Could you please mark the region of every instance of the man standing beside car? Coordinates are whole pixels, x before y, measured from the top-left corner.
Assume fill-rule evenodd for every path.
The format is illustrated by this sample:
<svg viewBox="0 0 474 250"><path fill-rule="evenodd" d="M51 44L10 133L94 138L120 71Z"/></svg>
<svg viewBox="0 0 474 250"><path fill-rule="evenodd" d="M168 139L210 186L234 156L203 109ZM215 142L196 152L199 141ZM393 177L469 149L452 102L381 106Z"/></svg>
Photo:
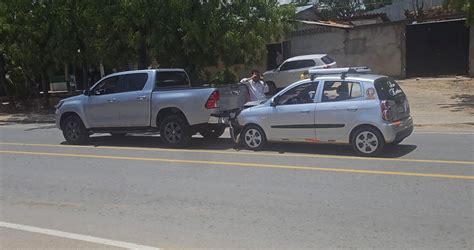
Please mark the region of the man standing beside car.
<svg viewBox="0 0 474 250"><path fill-rule="evenodd" d="M243 78L240 82L248 87L250 97L250 101L260 101L265 100L267 99L265 95L269 90L268 86L261 79L261 75L259 71L255 69L251 71L251 77L247 78Z"/></svg>

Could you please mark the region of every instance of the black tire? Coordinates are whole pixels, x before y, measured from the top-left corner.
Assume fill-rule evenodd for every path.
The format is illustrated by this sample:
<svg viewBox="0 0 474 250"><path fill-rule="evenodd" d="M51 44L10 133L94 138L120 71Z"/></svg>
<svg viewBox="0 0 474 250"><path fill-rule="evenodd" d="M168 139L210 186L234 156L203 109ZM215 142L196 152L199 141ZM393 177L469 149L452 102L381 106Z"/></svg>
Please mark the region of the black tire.
<svg viewBox="0 0 474 250"><path fill-rule="evenodd" d="M66 140L69 144L73 144L78 145L86 143L89 138L89 133L85 127L81 119L77 116L70 116L65 119L62 123L62 127L63 135Z"/></svg>
<svg viewBox="0 0 474 250"><path fill-rule="evenodd" d="M111 133L111 136L114 137L122 137L126 136L127 133Z"/></svg>
<svg viewBox="0 0 474 250"><path fill-rule="evenodd" d="M199 129L199 133L202 134L200 135L207 139L216 139L220 137L225 131L226 127L224 126L211 126L207 127Z"/></svg>
<svg viewBox="0 0 474 250"><path fill-rule="evenodd" d="M246 148L251 150L260 151L265 145L267 141L266 136L262 128L256 125L252 124L247 126L243 129L243 130L240 135L240 141Z"/></svg>
<svg viewBox="0 0 474 250"><path fill-rule="evenodd" d="M372 127L366 127L358 128L351 139L351 143L354 150L358 155L365 156L377 156L383 149L385 142L383 135L376 129Z"/></svg>
<svg viewBox="0 0 474 250"><path fill-rule="evenodd" d="M171 115L165 118L164 118L160 125L160 137L162 141L166 146L173 147L181 147L186 146L190 142L192 134L188 124L185 119L178 115Z"/></svg>

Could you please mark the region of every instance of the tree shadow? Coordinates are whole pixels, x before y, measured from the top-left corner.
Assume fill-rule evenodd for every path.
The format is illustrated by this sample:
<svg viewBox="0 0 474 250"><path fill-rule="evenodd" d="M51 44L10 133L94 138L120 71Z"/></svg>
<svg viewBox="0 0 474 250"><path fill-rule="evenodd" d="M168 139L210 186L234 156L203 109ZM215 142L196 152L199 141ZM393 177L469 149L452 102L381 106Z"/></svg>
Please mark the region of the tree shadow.
<svg viewBox="0 0 474 250"><path fill-rule="evenodd" d="M56 125L46 125L44 126L40 126L32 128L26 129L23 131L32 131L36 130L49 129L55 129L56 127Z"/></svg>
<svg viewBox="0 0 474 250"><path fill-rule="evenodd" d="M296 143L282 143L274 142L267 144L261 152L271 152L281 154L315 154L341 156L358 156L352 149L350 145L322 144ZM115 137L107 135L100 135L91 137L87 145L98 146L131 147L156 148L167 148L156 134L152 136L136 135L121 137ZM229 138L222 138L209 140L199 137L193 137L189 145L184 149L209 150L221 150L248 151L248 150L235 143ZM398 158L413 152L417 147L416 145L406 144L400 145L386 145L383 151L378 157L385 158ZM66 141L60 144L67 144Z"/></svg>
<svg viewBox="0 0 474 250"><path fill-rule="evenodd" d="M442 108L447 108L452 109L452 112L456 112L465 111L467 107L467 109L474 109L474 95L472 94L459 94L451 96L451 99L455 100L455 103L445 104L437 104ZM474 112L471 111L471 113L474 113Z"/></svg>

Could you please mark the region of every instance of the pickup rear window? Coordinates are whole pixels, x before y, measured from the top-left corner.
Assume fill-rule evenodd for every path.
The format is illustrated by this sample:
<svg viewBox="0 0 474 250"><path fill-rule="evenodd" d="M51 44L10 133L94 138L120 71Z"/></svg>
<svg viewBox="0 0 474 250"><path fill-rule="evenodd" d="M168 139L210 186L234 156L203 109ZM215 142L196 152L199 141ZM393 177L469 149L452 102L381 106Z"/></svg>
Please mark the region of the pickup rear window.
<svg viewBox="0 0 474 250"><path fill-rule="evenodd" d="M396 82L396 81L390 78L382 78L377 80L376 80L374 84L378 95L380 100L395 100L405 98L405 95L403 91L400 87Z"/></svg>
<svg viewBox="0 0 474 250"><path fill-rule="evenodd" d="M188 87L190 86L189 79L186 73L181 71L170 71L168 72L157 72L156 79L156 88L167 88L184 87Z"/></svg>

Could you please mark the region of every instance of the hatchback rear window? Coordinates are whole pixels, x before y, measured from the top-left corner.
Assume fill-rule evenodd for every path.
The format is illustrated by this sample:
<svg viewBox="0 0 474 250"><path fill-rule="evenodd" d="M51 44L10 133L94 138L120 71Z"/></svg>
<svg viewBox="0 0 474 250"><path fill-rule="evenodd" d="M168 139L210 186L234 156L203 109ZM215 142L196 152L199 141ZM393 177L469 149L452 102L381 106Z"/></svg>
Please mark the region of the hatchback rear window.
<svg viewBox="0 0 474 250"><path fill-rule="evenodd" d="M405 95L403 91L399 85L397 84L395 80L388 78L382 78L378 80L376 80L374 84L378 95L380 100L393 100L400 99L405 97Z"/></svg>
<svg viewBox="0 0 474 250"><path fill-rule="evenodd" d="M325 56L320 59L326 64L330 64L334 62L334 60L328 56Z"/></svg>

